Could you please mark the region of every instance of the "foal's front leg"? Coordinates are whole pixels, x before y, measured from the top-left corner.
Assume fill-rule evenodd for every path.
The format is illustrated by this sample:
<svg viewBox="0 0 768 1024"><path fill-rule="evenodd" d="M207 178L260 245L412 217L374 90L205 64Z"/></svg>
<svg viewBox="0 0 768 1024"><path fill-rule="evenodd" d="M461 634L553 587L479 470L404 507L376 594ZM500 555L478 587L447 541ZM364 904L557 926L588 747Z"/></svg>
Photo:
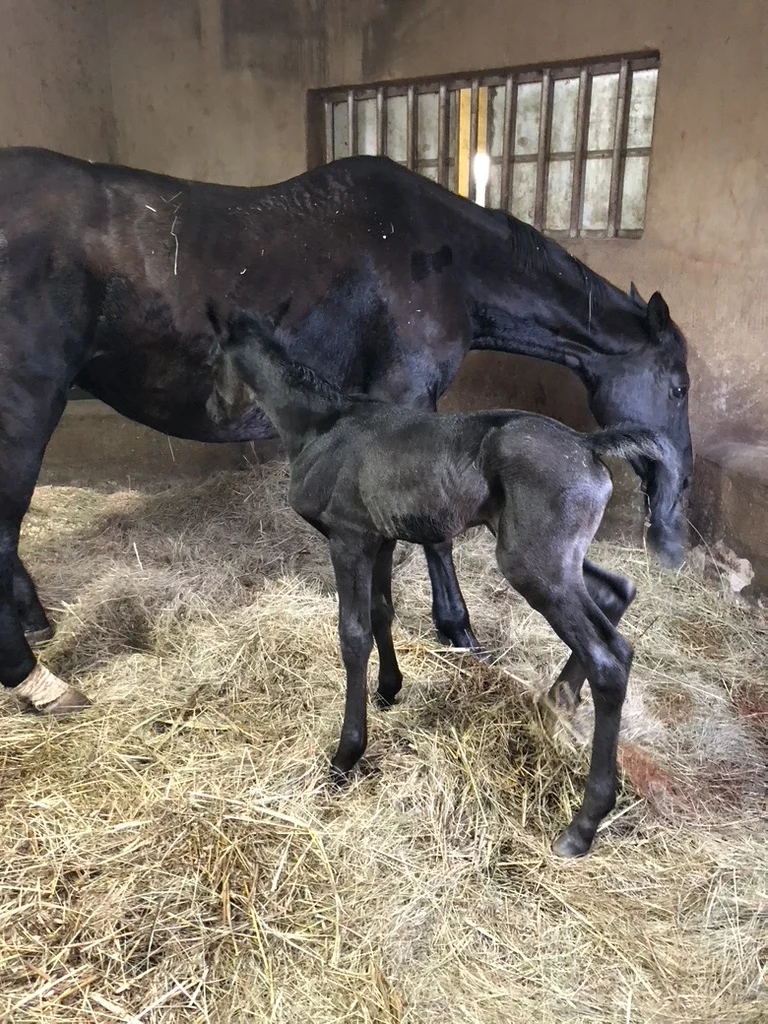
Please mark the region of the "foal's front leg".
<svg viewBox="0 0 768 1024"><path fill-rule="evenodd" d="M331 772L333 780L342 784L365 750L367 741L367 667L373 643L371 623L371 598L373 569L380 541L352 534L330 537L330 548L339 599L339 614L338 625L341 654L346 673L346 694L344 718L339 745L332 761Z"/></svg>

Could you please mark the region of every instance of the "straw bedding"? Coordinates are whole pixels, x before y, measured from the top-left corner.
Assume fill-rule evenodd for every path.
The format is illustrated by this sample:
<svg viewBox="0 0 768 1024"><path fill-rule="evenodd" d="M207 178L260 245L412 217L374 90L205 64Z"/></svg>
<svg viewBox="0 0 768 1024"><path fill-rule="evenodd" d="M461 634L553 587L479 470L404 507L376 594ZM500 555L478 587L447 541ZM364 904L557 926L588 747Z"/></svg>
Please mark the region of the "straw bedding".
<svg viewBox="0 0 768 1024"><path fill-rule="evenodd" d="M19 714L10 699L0 704L2 768L0 895L0 1020L12 1022L202 1022L515 1024L525 1022L756 1022L768 1018L765 984L768 865L765 759L768 748L768 630L759 613L736 604L694 572L660 573L640 550L596 544L594 559L633 578L640 594L623 627L637 650L623 727L621 795L589 858L563 865L548 850L582 792L591 706L587 700L571 725L554 724L535 701L565 658L561 644L497 574L490 536L474 532L457 545L457 565L477 633L499 655L495 667L482 667L432 641L426 568L419 549L398 548L395 640L406 682L399 706L387 713L371 711L369 755L349 790L340 796L324 788L327 759L338 737L343 693L335 630L335 599L325 545L285 505L286 467L281 462L159 492L105 494L84 489L40 488L26 522L22 550L59 627L43 658L51 669L80 686L97 704L83 716L53 722Z"/></svg>

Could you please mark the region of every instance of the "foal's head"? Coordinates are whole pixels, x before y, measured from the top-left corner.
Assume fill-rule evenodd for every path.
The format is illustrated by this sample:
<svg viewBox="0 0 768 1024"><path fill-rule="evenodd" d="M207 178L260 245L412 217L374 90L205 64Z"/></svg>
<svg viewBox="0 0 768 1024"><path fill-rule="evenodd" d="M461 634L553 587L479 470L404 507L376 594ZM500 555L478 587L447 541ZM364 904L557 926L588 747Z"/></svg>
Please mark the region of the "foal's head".
<svg viewBox="0 0 768 1024"><path fill-rule="evenodd" d="M209 303L207 310L208 319L213 329L213 338L208 360L212 375L213 387L206 406L208 414L214 422L219 423L238 420L258 404L255 393L245 380L238 366L238 358L263 345L269 351L276 343L272 322L261 314L235 310L224 320L213 303Z"/></svg>

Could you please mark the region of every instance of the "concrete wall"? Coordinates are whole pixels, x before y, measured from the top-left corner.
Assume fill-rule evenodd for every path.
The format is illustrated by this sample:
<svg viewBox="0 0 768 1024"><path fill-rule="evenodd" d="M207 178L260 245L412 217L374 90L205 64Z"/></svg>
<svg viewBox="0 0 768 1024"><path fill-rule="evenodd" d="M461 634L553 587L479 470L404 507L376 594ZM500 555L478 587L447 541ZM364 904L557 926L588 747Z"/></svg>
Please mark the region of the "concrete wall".
<svg viewBox="0 0 768 1024"><path fill-rule="evenodd" d="M172 0L166 2L107 0L118 157L125 162L182 175L239 183L265 183L299 172L305 167L304 97L307 88L659 48L661 64L646 230L641 240L591 240L571 244L572 251L622 287L634 279L643 294L660 287L690 342L694 386L691 409L695 440L700 447L716 439L755 441L768 435L768 128L763 105L768 83L768 6L755 0L703 3L699 0L597 0L565 3L561 0L420 0L260 0ZM567 411L573 423L588 422L580 389L562 374L506 356L477 355L469 358L448 402L461 405L525 404L547 411Z"/></svg>
<svg viewBox="0 0 768 1024"><path fill-rule="evenodd" d="M109 159L114 156L111 90L105 6L101 0L0 0L0 145L40 145L90 159Z"/></svg>

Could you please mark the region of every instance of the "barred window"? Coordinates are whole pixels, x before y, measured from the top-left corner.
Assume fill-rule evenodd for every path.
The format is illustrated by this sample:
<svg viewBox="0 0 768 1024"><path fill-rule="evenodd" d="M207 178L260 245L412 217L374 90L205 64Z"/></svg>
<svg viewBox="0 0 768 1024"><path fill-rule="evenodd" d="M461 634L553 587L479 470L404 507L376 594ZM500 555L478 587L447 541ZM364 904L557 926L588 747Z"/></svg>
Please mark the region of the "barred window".
<svg viewBox="0 0 768 1024"><path fill-rule="evenodd" d="M503 208L554 237L640 237L644 224L659 61L658 52L532 68L510 69L456 76L313 91L309 97L308 159L314 165L352 154L382 154L484 205Z"/></svg>

